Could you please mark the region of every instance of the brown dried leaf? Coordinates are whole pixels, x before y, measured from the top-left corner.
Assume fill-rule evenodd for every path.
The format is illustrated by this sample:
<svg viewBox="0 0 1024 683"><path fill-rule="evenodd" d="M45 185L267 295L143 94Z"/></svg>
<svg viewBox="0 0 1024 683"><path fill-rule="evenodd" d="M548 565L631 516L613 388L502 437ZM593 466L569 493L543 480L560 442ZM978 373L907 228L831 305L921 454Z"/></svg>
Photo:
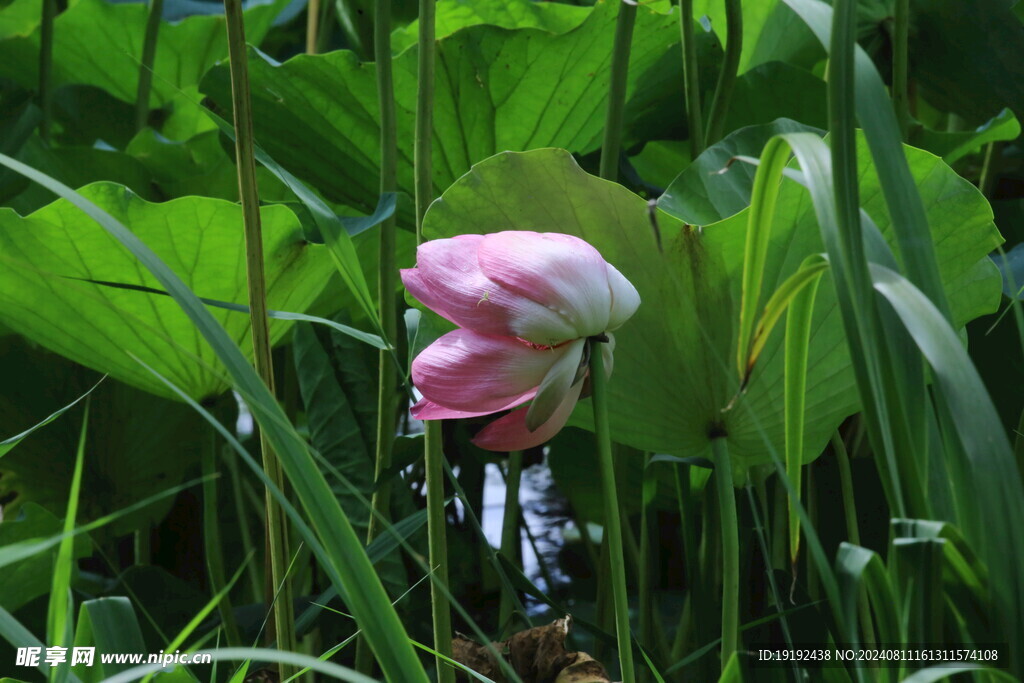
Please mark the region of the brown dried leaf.
<svg viewBox="0 0 1024 683"><path fill-rule="evenodd" d="M507 680L501 672L500 667L487 647L471 640L457 632L452 641L452 658L466 666L498 683L506 683ZM470 677L459 669L456 673L456 679L459 683L471 681ZM492 643L499 652L504 652L504 643Z"/></svg>
<svg viewBox="0 0 1024 683"><path fill-rule="evenodd" d="M525 630L512 635L506 642L494 643L497 650L502 653L524 683L611 683L602 665L586 653L566 651L564 643L572 625L571 615L547 625ZM505 681L496 662L486 648L460 635L453 642L453 655L456 660L499 683ZM463 673L459 680L468 680Z"/></svg>
<svg viewBox="0 0 1024 683"><path fill-rule="evenodd" d="M573 664L563 669L556 678L554 683L609 683L609 678L603 666L586 653L577 653L577 659Z"/></svg>

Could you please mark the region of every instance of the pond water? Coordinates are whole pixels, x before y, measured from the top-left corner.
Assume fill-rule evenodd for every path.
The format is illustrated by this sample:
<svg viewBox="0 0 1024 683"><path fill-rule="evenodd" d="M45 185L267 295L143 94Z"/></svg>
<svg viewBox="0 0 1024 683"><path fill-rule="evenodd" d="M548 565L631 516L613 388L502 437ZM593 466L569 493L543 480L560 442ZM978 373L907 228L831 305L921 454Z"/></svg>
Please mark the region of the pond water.
<svg viewBox="0 0 1024 683"><path fill-rule="evenodd" d="M566 502L557 490L548 467L542 463L523 468L519 494L523 524L533 537L537 550L525 530L520 534L522 566L524 572L538 588L549 594L558 592L558 588L569 583L570 579L561 571L559 553L564 543L562 533L569 519ZM498 464L486 464L485 472L484 501L481 521L486 537L495 548L500 546L506 486ZM526 604L531 613L545 612L549 607L530 597Z"/></svg>

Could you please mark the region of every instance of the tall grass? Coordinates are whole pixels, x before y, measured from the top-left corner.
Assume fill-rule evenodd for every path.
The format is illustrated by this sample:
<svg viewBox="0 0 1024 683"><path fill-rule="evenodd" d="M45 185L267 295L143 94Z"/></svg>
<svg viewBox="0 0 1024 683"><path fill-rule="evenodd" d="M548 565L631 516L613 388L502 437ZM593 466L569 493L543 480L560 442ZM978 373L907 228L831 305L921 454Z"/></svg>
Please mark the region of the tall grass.
<svg viewBox="0 0 1024 683"><path fill-rule="evenodd" d="M609 661L616 657L624 680L813 680L821 672L800 666L754 671L745 642L752 631L775 624L792 645L795 620L813 611L822 645L940 642L954 634L965 642L1003 642L1008 673L975 667L866 669L859 664L826 672L830 681L930 681L970 672L980 681L1024 677L1024 488L1016 453L952 320L923 203L902 148L909 126L908 1L897 0L892 91L857 42L858 4L853 0L785 0L827 50L828 138L797 132L769 139L758 159L750 202L734 358L718 353L722 373L739 379L738 401L771 334L784 336L784 444L780 453L764 433L764 450L772 463L736 482L727 433L711 425L706 449L713 459L646 454L639 544L622 503L612 441L602 352L589 354L604 527L597 586L608 589L596 619L577 619ZM510 454L500 557L488 544L484 550L497 578L496 630L485 633L450 582L446 474L464 509L466 524L482 538L478 516L445 454L440 422L427 423L423 443L428 559L424 564L391 520L392 463L396 408L399 403L396 217L380 226L377 294L370 293L351 241L331 207L261 151L253 140L240 5L226 0L235 98L233 130L246 233L255 370L196 295L130 230L67 186L3 154L0 163L64 198L109 232L151 272L210 344L260 427L264 459L262 469L251 463L266 490L275 650L218 648L217 660L278 661L286 677L301 667L341 680L368 681L372 654L386 681L429 681L418 648L433 658L438 681L454 681L451 611L455 610L483 643L525 614L519 591L561 610L561 597L542 593L514 564L520 539L518 495L524 455ZM379 333L375 478L368 537L359 538L324 472L362 496L333 465L312 450L277 400L269 342L255 173L257 159L294 191L317 223L355 303ZM816 295L829 286L835 291L861 409L856 421L866 440L841 427L823 456L834 460L840 490L833 505L844 540L833 550L819 472L804 464L809 339ZM298 654L289 584L288 525L298 533L365 639L356 671ZM742 49L742 11L738 0L727 1L726 52L704 127L691 2L682 0L680 22L690 151L693 157L722 138ZM71 593L74 543L87 439L86 409L62 534L2 550L0 567L57 547L47 624L48 645L68 644L75 636ZM763 275L781 187L799 182L809 193L825 253L811 255L773 291ZM418 81L414 148L415 228L421 242L423 216L436 195L432 170L434 132L435 2L419 2ZM218 608L229 646L241 643L228 594L245 565L228 581L219 551L215 444L203 457L206 551L214 597L173 640L170 647L192 643L203 621ZM616 179L623 156L629 58L637 6L619 4L599 169L603 178ZM391 2L376 3L375 34L382 194L397 191L399 139L391 59ZM386 591L375 561L400 545L430 583L430 647L413 640ZM863 130L891 217L897 248L891 249L861 204L856 137ZM881 549L869 548L859 520L868 504L854 484L854 462L870 459L883 492L889 538ZM658 606L657 542L681 549L687 600L669 626ZM650 468L670 462L680 538L658 538L657 485ZM754 610L743 567L764 562L768 615L745 621ZM35 643L35 637L11 615L0 609L0 634L13 643ZM195 399L181 394L245 460L245 447ZM640 600L640 639L634 639L629 606L631 586ZM156 670L144 667L116 674L112 681L139 680ZM736 501L735 485L743 485L754 535ZM149 111L140 76L138 111ZM951 514L935 503L941 496L953 499ZM51 679L76 680L62 667ZM311 4L309 40L318 33ZM779 580L789 569L790 590ZM504 661L506 678L518 677Z"/></svg>
<svg viewBox="0 0 1024 683"><path fill-rule="evenodd" d="M280 459L285 474L311 523L304 535L307 542L315 545L323 569L358 621L386 677L393 680L426 681L426 676L402 624L348 519L301 438L296 432L269 390L238 348L197 297L157 256L121 223L68 187L6 155L0 155L0 164L46 187L81 210L134 254L142 266L147 268L179 305L215 351ZM286 500L278 489L275 499L279 504ZM303 521L293 514L292 521Z"/></svg>
<svg viewBox="0 0 1024 683"><path fill-rule="evenodd" d="M256 170L255 149L244 20L239 0L224 0L231 70L237 172L240 201L242 205L246 255L246 273L252 342L256 371L271 395L275 395L275 381L267 311L265 267ZM267 603L272 605L273 616L269 629L273 639L286 651L295 651L294 610L292 600L292 580L288 573L289 556L288 525L283 511L268 490L264 497L266 508L266 535L268 550L268 566ZM260 440L264 469L277 488L284 490L285 480L280 461L265 433L261 429ZM286 668L280 670L281 678L288 678L292 672Z"/></svg>

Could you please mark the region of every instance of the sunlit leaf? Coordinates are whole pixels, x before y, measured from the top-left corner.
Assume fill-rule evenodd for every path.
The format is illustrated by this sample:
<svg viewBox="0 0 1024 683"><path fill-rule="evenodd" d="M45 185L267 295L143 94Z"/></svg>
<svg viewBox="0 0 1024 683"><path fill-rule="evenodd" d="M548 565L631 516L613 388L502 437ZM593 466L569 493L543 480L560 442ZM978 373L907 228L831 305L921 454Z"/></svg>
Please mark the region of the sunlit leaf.
<svg viewBox="0 0 1024 683"><path fill-rule="evenodd" d="M112 3L101 0L76 0L58 16L54 25L54 85L74 83L98 86L127 103L135 100L147 12L143 3ZM227 57L227 35L223 16L194 16L161 28L154 65L151 106L160 106L171 100L179 89L197 84L205 72L219 60ZM0 40L0 74L30 87L38 82L39 36L37 25L30 34L22 28L10 40ZM281 7L276 3L252 8L246 14L246 31L249 42L258 44ZM42 0L20 0L18 7L28 13L27 5L33 6L35 18L41 15Z"/></svg>
<svg viewBox="0 0 1024 683"><path fill-rule="evenodd" d="M438 42L434 115L433 171L438 193L479 161L499 151L556 146L583 153L597 149L602 135L616 8L614 1L601 2L579 27L559 35L536 29L507 30L492 26L470 26ZM340 51L321 55L300 55L280 64L254 51L249 58L256 138L271 156L299 177L312 183L328 198L370 212L377 198L378 110L374 64L362 62L352 52ZM407 50L394 60L399 146L398 186L411 194L413 129L416 87L416 50ZM640 7L635 32L645 38L634 43L630 63L631 92L679 39L676 17ZM222 109L230 109L229 71L226 65L213 68L200 86ZM281 136L281 130L302 131L300 136Z"/></svg>
<svg viewBox="0 0 1024 683"><path fill-rule="evenodd" d="M85 279L158 288L159 284L126 250L96 224L82 220L79 211L61 199L24 218L9 209L0 209L0 312L8 326L64 356L153 393L171 397L169 390L127 355L128 350L179 382L191 395L202 398L220 393L228 386L215 355L170 297L80 282ZM161 204L150 204L119 185L97 184L81 189L82 194L125 222L163 258L201 297L247 304L241 208L229 202L192 196ZM268 206L261 209L270 308L300 312L315 299L332 269L324 247L306 243L296 216L283 206ZM248 316L220 309L210 309L240 347L251 350ZM272 342L281 338L291 323L276 320L270 325Z"/></svg>
<svg viewBox="0 0 1024 683"><path fill-rule="evenodd" d="M564 151L540 150L532 152L500 154L480 164L431 206L424 223L428 237L517 229L568 232L590 241L635 284L643 301L636 315L616 333L615 370L610 383L613 439L644 450L695 455L704 454L711 429L725 429L735 461L746 465L766 461L765 437L781 452L783 440L782 334L769 338L746 392L732 411L722 412L736 394L739 381L734 364L741 264L747 225L746 212L700 230L688 229L664 213L658 218L664 252L660 254L648 219L646 202L623 188L585 174ZM957 318L961 322L994 308L999 281L985 253L999 241L988 207L977 191L931 155L907 150L926 200L942 268ZM834 294L824 283L815 304L808 364L805 458L816 455L840 421L858 408ZM779 198L765 268L764 291L773 292L811 254L823 251L809 198L801 187L787 181ZM862 199L887 238L891 238L887 212L867 156L863 153ZM587 400L574 413L571 424L592 428Z"/></svg>

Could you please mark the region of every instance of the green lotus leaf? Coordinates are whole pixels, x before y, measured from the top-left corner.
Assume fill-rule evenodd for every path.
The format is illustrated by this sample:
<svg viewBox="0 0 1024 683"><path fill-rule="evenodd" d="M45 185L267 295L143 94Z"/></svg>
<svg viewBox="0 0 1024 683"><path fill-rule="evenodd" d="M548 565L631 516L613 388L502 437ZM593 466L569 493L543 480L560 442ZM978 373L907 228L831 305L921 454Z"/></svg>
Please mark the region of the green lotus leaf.
<svg viewBox="0 0 1024 683"><path fill-rule="evenodd" d="M570 233L589 241L637 287L643 301L636 315L616 333L615 367L610 384L611 427L614 440L644 450L704 456L711 433L727 433L734 460L747 466L771 461L765 443L781 450L783 439L783 368L780 332L771 337L745 394L728 410L739 386L734 363L740 280L748 210L702 229L689 227L665 213L658 213L661 249L650 225L646 202L623 187L586 174L565 151L550 149L521 153L501 153L477 165L429 208L423 229L429 238L515 229ZM908 158L928 211L941 271L958 325L994 309L999 297L999 276L986 255L1000 240L987 203L975 188L930 154L907 147ZM808 369L805 459L816 457L839 422L858 409L857 393L831 283L821 286L813 318ZM824 251L810 200L804 188L787 180L779 197L765 276L766 287L772 291L810 254ZM888 214L863 140L860 149L862 204L888 239L893 239ZM579 404L569 424L593 428L589 400Z"/></svg>
<svg viewBox="0 0 1024 683"><path fill-rule="evenodd" d="M435 36L440 39L469 26L485 24L508 29L535 28L554 33L563 33L574 28L584 21L589 13L589 8L559 3L521 0L438 0L435 12ZM399 53L418 42L418 21L414 20L405 26L394 31L391 37L393 51Z"/></svg>
<svg viewBox="0 0 1024 683"><path fill-rule="evenodd" d="M437 43L434 112L433 177L438 194L477 162L500 151L556 146L578 153L589 153L601 145L617 4L607 0L598 4L577 28L558 35L530 27L512 31L482 24L465 28ZM252 50L249 65L257 140L275 160L334 200L364 211L372 211L378 193L379 119L374 65L347 51L297 56L281 64ZM629 102L650 104L652 86L665 98L661 75L650 73L672 56L674 67L681 72L674 46L680 41L677 17L640 6L634 33L644 39L635 41L631 52ZM398 188L412 194L417 51L408 49L393 60L399 147ZM229 66L213 67L200 88L223 110L231 110ZM636 85L644 80L653 84L640 94ZM301 135L281 135L280 131L301 131Z"/></svg>
<svg viewBox="0 0 1024 683"><path fill-rule="evenodd" d="M53 85L76 83L96 86L127 102L135 102L148 8L142 3L111 3L104 0L74 0L54 21ZM161 25L156 51L150 105L157 108L171 101L180 89L196 85L208 69L228 54L224 16L193 16L180 21ZM0 42L0 76L8 77L28 87L34 87L38 81L39 47L39 20L43 0L17 0L9 23L0 19ZM281 2L251 8L245 12L247 40L253 45L260 42L281 8Z"/></svg>
<svg viewBox="0 0 1024 683"><path fill-rule="evenodd" d="M174 300L165 295L86 282L92 281L158 289L160 284L113 237L65 200L59 200L23 218L11 209L0 209L0 316L7 326L65 357L161 396L174 397L168 388L135 360L133 354L198 399L218 394L229 387L216 356ZM99 182L78 191L122 222L153 250L199 297L242 304L247 304L245 255L241 208L235 203L204 197L186 197L160 204L146 202L122 186ZM325 247L305 242L298 217L285 206L274 205L261 208L264 243L268 305L271 309L303 313L321 291L333 269ZM218 308L210 310L246 354L252 355L248 315ZM283 321L270 321L271 341L278 341L291 325Z"/></svg>

